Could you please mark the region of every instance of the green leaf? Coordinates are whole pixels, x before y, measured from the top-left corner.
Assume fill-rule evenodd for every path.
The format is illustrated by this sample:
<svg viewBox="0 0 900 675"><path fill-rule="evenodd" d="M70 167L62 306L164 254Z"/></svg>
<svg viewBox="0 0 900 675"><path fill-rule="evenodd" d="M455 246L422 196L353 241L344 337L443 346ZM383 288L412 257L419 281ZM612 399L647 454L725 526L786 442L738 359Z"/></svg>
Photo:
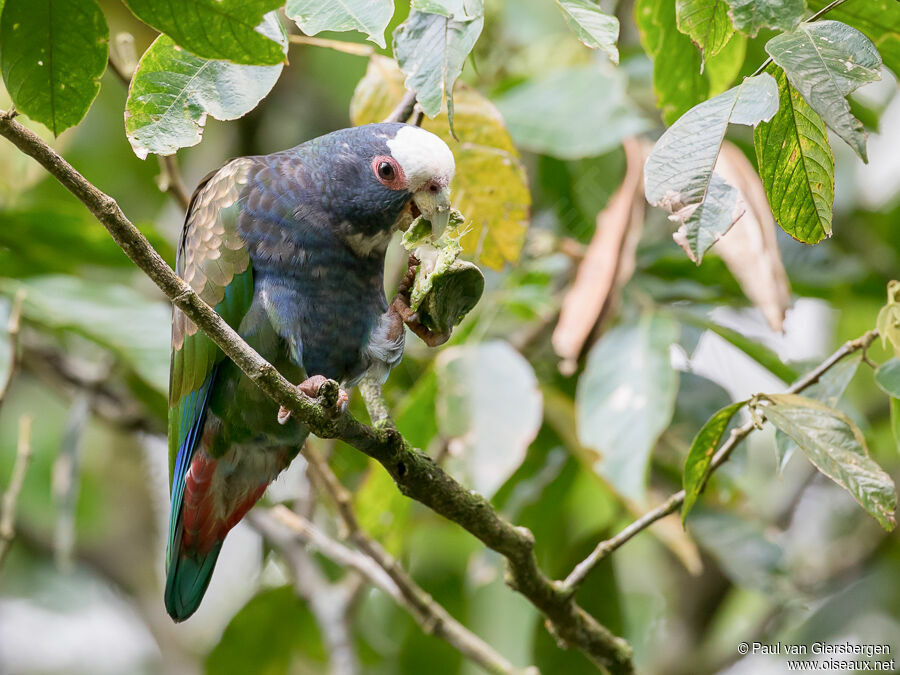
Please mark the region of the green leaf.
<svg viewBox="0 0 900 675"><path fill-rule="evenodd" d="M705 316L701 316L694 312L683 310L678 310L674 312L676 318L685 323L709 330L723 338L786 383L791 383L799 377L798 371L792 367L784 363L774 351L762 344L745 336L739 332L715 322Z"/></svg>
<svg viewBox="0 0 900 675"><path fill-rule="evenodd" d="M791 31L798 25L806 10L806 0L728 0L731 7L729 12L735 28L754 38L761 28L770 28L785 31Z"/></svg>
<svg viewBox="0 0 900 675"><path fill-rule="evenodd" d="M595 66L586 65L552 71L533 80L529 80L502 95L496 102L518 147L531 151L565 159L575 159L603 154L619 146L624 138L647 130L649 124L627 97L623 78L616 72L604 73ZM578 115L571 115L572 110L579 111Z"/></svg>
<svg viewBox="0 0 900 675"><path fill-rule="evenodd" d="M777 64L784 70L791 84L834 131L853 148L862 159L866 162L866 136L861 122L852 115L846 96L864 84L880 79L881 58L872 42L860 31L837 21L824 20L811 23L803 23L795 31L778 35L767 42L766 50Z"/></svg>
<svg viewBox="0 0 900 675"><path fill-rule="evenodd" d="M778 111L771 121L759 124L754 131L754 142L760 174L773 215L781 227L793 238L812 245L832 234L832 208L834 196L834 159L824 122L789 82L782 69L773 67L770 71L778 82L780 105Z"/></svg>
<svg viewBox="0 0 900 675"><path fill-rule="evenodd" d="M897 498L893 481L869 456L863 435L853 421L843 413L816 401L795 395L783 394L765 396L772 403L763 408L765 417L794 441L820 471L846 490L889 532L896 524L894 514Z"/></svg>
<svg viewBox="0 0 900 675"><path fill-rule="evenodd" d="M367 34L369 40L382 48L386 47L384 32L394 12L394 0L336 0L332 2L322 2L318 0L288 0L285 10L287 17L295 21L300 29L307 35L314 35L322 31L333 31L340 32L354 30Z"/></svg>
<svg viewBox="0 0 900 675"><path fill-rule="evenodd" d="M451 186L453 205L467 217L466 233L461 240L464 252L486 266L500 270L506 261L513 262L518 259L524 242L531 199L524 168L499 111L480 93L459 83L455 88L456 110L455 127L458 139L451 136L447 118L442 116L422 123L424 128L438 135L447 142L455 156L456 170ZM350 116L353 124L358 125L382 121L404 96L403 74L393 60L377 55L371 58L365 76L358 84L351 102Z"/></svg>
<svg viewBox="0 0 900 675"><path fill-rule="evenodd" d="M262 591L255 596L232 618L218 642L206 658L205 673L219 675L238 675L252 672L259 675L282 675L290 671L296 657L301 655L321 664L327 660L315 619L291 586L287 585ZM312 668L313 673L320 669Z"/></svg>
<svg viewBox="0 0 900 675"><path fill-rule="evenodd" d="M284 0L180 0L176 2L160 2L156 0L123 0L127 7L142 21L171 38L173 42L197 56L206 59L227 60L237 64L250 65L273 65L285 61L285 53L278 39L268 31L260 30L266 13L279 9L284 4Z"/></svg>
<svg viewBox="0 0 900 675"><path fill-rule="evenodd" d="M569 26L581 42L591 48L600 49L608 54L611 61L616 65L619 61L619 54L616 45L619 34L619 22L616 17L606 14L592 0L557 0L557 4L561 9Z"/></svg>
<svg viewBox="0 0 900 675"><path fill-rule="evenodd" d="M709 96L716 96L731 87L735 80L740 74L744 65L747 47L747 38L742 34L736 33L715 56L705 56L705 72L709 82Z"/></svg>
<svg viewBox="0 0 900 675"><path fill-rule="evenodd" d="M498 340L452 347L442 351L435 362L438 386L435 408L439 431L444 438L458 439L460 447L452 455L450 464L459 466L453 473L465 476L464 482L489 499L521 464L529 446L536 436L542 420L542 396L532 367L521 354L504 341Z"/></svg>
<svg viewBox="0 0 900 675"><path fill-rule="evenodd" d="M900 281L892 280L887 284L887 302L881 309L877 317L876 324L883 346L890 342L895 355L900 359Z"/></svg>
<svg viewBox="0 0 900 675"><path fill-rule="evenodd" d="M892 432L897 450L900 451L900 399L891 396L890 401L890 420Z"/></svg>
<svg viewBox="0 0 900 675"><path fill-rule="evenodd" d="M900 359L894 357L889 360L881 364L875 371L875 379L876 383L885 393L894 398L900 398Z"/></svg>
<svg viewBox="0 0 900 675"><path fill-rule="evenodd" d="M827 406L832 408L836 407L843 394L856 372L862 356L860 352L840 361L822 375L816 383L806 388L803 392L804 397L819 401ZM776 430L776 456L779 472L781 472L796 449L797 445L780 430Z"/></svg>
<svg viewBox="0 0 900 675"><path fill-rule="evenodd" d="M7 0L0 18L0 69L6 87L17 110L46 126L56 135L80 122L86 114L100 89L100 79L107 66L109 31L101 9L94 0Z"/></svg>
<svg viewBox="0 0 900 675"><path fill-rule="evenodd" d="M746 404L745 400L736 402L717 411L703 426L692 441L686 460L683 475L683 485L685 496L682 508L682 523L686 520L687 516L705 485L710 473L710 464L717 448L731 420L738 410Z"/></svg>
<svg viewBox="0 0 900 675"><path fill-rule="evenodd" d="M700 50L704 58L718 54L729 41L734 33L734 29L728 15L728 6L725 0L676 0L676 21L678 30L690 37Z"/></svg>
<svg viewBox="0 0 900 675"><path fill-rule="evenodd" d="M12 298L0 297L0 386L7 382L10 375L13 359L13 353L9 333L9 320L12 307Z"/></svg>
<svg viewBox="0 0 900 675"><path fill-rule="evenodd" d="M737 190L720 179L713 183L713 170L729 122L751 125L772 117L778 109L777 85L770 75L764 73L758 76L744 79L743 83L691 109L675 122L656 143L645 165L645 193L649 202L668 211L672 220L683 225L687 245L686 249L699 264L706 249L734 223L744 210L738 208Z"/></svg>
<svg viewBox="0 0 900 675"><path fill-rule="evenodd" d="M26 297L23 307L23 316L29 321L51 330L68 331L82 336L113 352L147 385L163 396L168 390L169 331L171 311L167 303L148 300L130 287L103 282L89 281L74 276L54 275L31 278L23 282L9 279L0 280L0 291L12 297L20 287L25 289Z"/></svg>
<svg viewBox="0 0 900 675"><path fill-rule="evenodd" d="M702 57L689 38L676 29L675 3L670 0L638 0L635 4L635 17L644 49L653 60L653 86L664 123L670 125L693 106L705 100L709 93L709 82L702 74Z"/></svg>
<svg viewBox="0 0 900 675"><path fill-rule="evenodd" d="M168 36L158 37L143 55L134 74L126 102L125 119L126 133L136 155L143 159L150 153L169 156L181 148L195 145L200 142L207 115L220 120L237 119L253 109L272 88L280 76L283 65L265 66L248 66L201 58L179 47ZM267 17L267 31L275 36L281 32L273 13ZM286 38L282 44L286 49Z"/></svg>
<svg viewBox="0 0 900 675"><path fill-rule="evenodd" d="M658 437L671 421L679 378L670 363L669 348L678 338L678 324L662 315L647 315L635 324L619 325L607 333L590 350L584 371L578 381L576 394L577 434L582 445L601 452L603 457L593 469L622 494L639 502L644 502L649 459Z"/></svg>
<svg viewBox="0 0 900 675"><path fill-rule="evenodd" d="M417 100L428 117L433 118L438 115L446 97L448 117L452 129L453 119L453 86L461 72L465 61L482 31L484 21L482 0L449 0L445 2L429 2L429 8L443 10L439 13L412 11L408 19L396 28L393 34L394 54L401 69L406 75L406 87L416 92Z"/></svg>
<svg viewBox="0 0 900 675"><path fill-rule="evenodd" d="M900 76L900 3L895 0L856 0L852 2L846 2L830 10L828 14L829 18L848 24L859 30L869 37L876 46L885 63L896 75ZM810 9L816 11L824 8L832 0L809 0Z"/></svg>

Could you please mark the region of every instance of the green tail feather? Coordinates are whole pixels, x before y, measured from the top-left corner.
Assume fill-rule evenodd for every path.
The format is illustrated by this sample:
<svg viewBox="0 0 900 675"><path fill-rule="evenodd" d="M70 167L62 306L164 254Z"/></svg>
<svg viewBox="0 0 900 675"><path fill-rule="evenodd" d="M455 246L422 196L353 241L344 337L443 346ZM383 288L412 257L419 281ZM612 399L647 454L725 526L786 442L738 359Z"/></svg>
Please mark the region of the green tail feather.
<svg viewBox="0 0 900 675"><path fill-rule="evenodd" d="M203 598L211 578L221 547L220 542L210 551L204 554L180 552L175 556L168 568L165 592L165 604L167 611L175 622L181 622L190 617L198 608Z"/></svg>

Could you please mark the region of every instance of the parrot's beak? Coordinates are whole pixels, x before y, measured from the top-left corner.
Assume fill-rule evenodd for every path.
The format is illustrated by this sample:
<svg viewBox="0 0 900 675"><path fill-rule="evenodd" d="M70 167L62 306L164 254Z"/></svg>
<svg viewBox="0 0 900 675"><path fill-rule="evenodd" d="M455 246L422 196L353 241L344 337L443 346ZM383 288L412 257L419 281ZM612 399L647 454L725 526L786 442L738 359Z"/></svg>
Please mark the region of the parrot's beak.
<svg viewBox="0 0 900 675"><path fill-rule="evenodd" d="M438 239L447 227L449 222L451 204L449 187L444 187L434 191L430 185L413 194L413 201L425 219L431 223L433 238Z"/></svg>

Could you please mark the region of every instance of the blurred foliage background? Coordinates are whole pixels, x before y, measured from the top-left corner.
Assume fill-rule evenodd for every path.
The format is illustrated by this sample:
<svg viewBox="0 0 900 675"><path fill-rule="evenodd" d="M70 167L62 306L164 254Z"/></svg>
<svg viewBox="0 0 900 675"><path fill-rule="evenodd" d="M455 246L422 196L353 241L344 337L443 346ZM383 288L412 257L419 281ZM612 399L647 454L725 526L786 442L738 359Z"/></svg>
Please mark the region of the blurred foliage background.
<svg viewBox="0 0 900 675"><path fill-rule="evenodd" d="M579 41L554 3L543 0L497 0L486 3L484 30L457 85L456 155L493 147L514 174L520 155L530 196L496 168L459 162L475 173L460 176L464 212L484 218L469 237L488 279L485 296L447 345L433 352L410 336L406 354L384 389L402 432L513 521L534 531L539 562L551 576L565 575L596 543L678 488L691 438L716 409L760 391L774 392L848 339L873 327L888 282L900 269L900 156L900 98L892 72L851 96L851 108L869 132L867 165L836 137L834 236L814 246L798 243L761 214L756 225L732 230L697 267L672 240L673 226L662 210L644 206L639 166L665 125L656 104L650 33L639 36L633 1L600 3L621 19L618 67ZM17 538L0 577L0 671L7 673L319 673L329 669L329 651L306 600L290 584L285 564L246 523L229 536L204 605L188 623L173 626L162 607L164 532L168 508L164 427L170 309L156 288L137 271L81 205L8 142L0 145L0 288L3 316L23 288L21 363L0 411L0 483L13 471L19 416L33 416L33 458L18 505ZM780 467L775 435L769 428L752 436L717 473L683 529L676 514L644 533L597 568L578 595L584 607L634 646L639 673L784 672L784 658L738 655L738 642L856 641L900 646L900 542L797 452ZM518 665L535 664L545 673L593 672L580 653L558 649L535 608L504 586L502 560L456 526L402 497L384 472L352 448L319 442L356 501L365 525L453 615ZM385 58L293 43L281 78L258 107L233 122L207 119L201 143L177 153L187 187L234 156L273 152L341 127L381 118L392 106L399 75ZM108 69L95 102L83 123L55 137L42 126L29 123L91 181L112 196L171 264L182 218L157 158L137 159L123 131L127 87ZM353 646L366 673L473 673L479 671L376 590L362 589L352 609ZM893 477L900 475L897 444L891 434L888 399L876 388L871 369L862 365L839 404L864 430L872 457ZM665 121L757 70L772 30L719 51L720 64L705 71L702 90ZM122 33L133 36L133 52L141 55L157 35L116 1L102 1L114 46ZM269 503L309 499L311 489L300 459L266 494ZM752 130L741 126L728 132L737 173L754 157ZM392 248L386 277L390 293L405 266L400 248ZM337 532L333 514L321 503L312 516L326 531ZM326 579L338 580L344 572L314 555ZM318 36L363 45L364 36L351 32ZM408 7L399 2L386 34L406 19ZM879 363L891 355L877 343L868 355ZM572 280L587 274L588 301ZM446 117L424 124L446 134Z"/></svg>

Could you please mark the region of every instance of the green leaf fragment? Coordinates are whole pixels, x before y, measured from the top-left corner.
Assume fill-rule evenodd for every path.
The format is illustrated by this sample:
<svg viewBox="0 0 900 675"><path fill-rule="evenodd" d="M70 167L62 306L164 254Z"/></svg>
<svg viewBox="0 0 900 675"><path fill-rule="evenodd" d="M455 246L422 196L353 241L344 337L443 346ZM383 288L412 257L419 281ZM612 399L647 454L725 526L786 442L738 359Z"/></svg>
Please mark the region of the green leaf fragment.
<svg viewBox="0 0 900 675"><path fill-rule="evenodd" d="M102 11L94 0L7 0L0 18L0 68L5 86L17 110L48 127L56 136L83 119L100 90L100 78L107 67L109 30Z"/></svg>
<svg viewBox="0 0 900 675"><path fill-rule="evenodd" d="M423 325L438 333L446 333L459 323L477 303L483 293L484 285L484 274L472 263L457 259L462 250L460 239L465 218L455 209L451 214L449 232L434 241L431 236L431 224L422 217L416 218L402 238L403 246L414 254L420 262L410 294L410 308L419 313Z"/></svg>
<svg viewBox="0 0 900 675"><path fill-rule="evenodd" d="M852 115L846 96L865 83L879 80L882 62L877 50L870 40L860 31L837 21L824 20L802 24L793 32L780 34L767 42L766 49L776 64L784 70L792 86L797 89L806 101L839 136L848 143L861 158L867 162L866 137L862 123Z"/></svg>
<svg viewBox="0 0 900 675"><path fill-rule="evenodd" d="M785 31L793 30L803 17L806 9L806 0L728 0L730 7L730 16L735 28L751 37L755 37L761 28L770 28Z"/></svg>
<svg viewBox="0 0 900 675"><path fill-rule="evenodd" d="M725 0L676 0L676 21L678 30L690 37L700 50L704 58L715 55L720 52L729 41L734 33L734 28L728 15L728 6Z"/></svg>
<svg viewBox="0 0 900 675"><path fill-rule="evenodd" d="M773 67L770 71L778 83L780 108L772 120L759 124L754 131L754 143L760 174L773 215L778 223L789 235L804 243L813 244L832 234L832 208L834 196L834 159L824 122L789 82L782 69Z"/></svg>
<svg viewBox="0 0 900 675"><path fill-rule="evenodd" d="M731 420L740 408L744 406L747 401L738 401L717 411L703 426L692 441L685 464L683 475L683 484L685 496L682 508L682 523L686 520L688 514L704 488L710 474L711 461L720 442Z"/></svg>
<svg viewBox="0 0 900 675"><path fill-rule="evenodd" d="M280 8L284 4L283 0L179 0L175 2L160 2L156 0L123 0L127 7L142 21L171 38L174 43L203 59L219 59L245 65L273 65L285 61L284 49L275 36L260 28L266 14Z"/></svg>
<svg viewBox="0 0 900 675"><path fill-rule="evenodd" d="M369 40L382 48L386 47L384 32L394 12L394 0L336 0L332 2L322 2L318 0L288 0L284 10L288 18L294 21L305 34L314 35L323 31L333 31L340 32L354 30L366 34Z"/></svg>
<svg viewBox="0 0 900 675"><path fill-rule="evenodd" d="M895 527L896 492L893 480L869 456L864 437L854 422L843 413L817 401L790 394L765 396L771 403L762 409L770 422L793 440L800 447L817 469L849 492L860 505L888 531Z"/></svg>
<svg viewBox="0 0 900 675"><path fill-rule="evenodd" d="M126 133L136 155L143 159L150 153L169 155L181 148L195 145L200 142L207 115L220 120L237 119L253 109L275 84L281 73L284 64L269 66L253 66L239 65L225 61L203 59L179 47L168 37L164 35L157 38L141 58L129 89L125 112ZM266 29L274 36L281 36L281 30L276 15L267 15ZM282 37L284 49L287 40Z"/></svg>
<svg viewBox="0 0 900 675"><path fill-rule="evenodd" d="M599 6L590 0L557 0L557 4L563 12L566 20L571 29L582 43L591 48L600 49L606 53L614 64L619 64L619 54L616 45L619 34L619 22L617 18L603 12Z"/></svg>

